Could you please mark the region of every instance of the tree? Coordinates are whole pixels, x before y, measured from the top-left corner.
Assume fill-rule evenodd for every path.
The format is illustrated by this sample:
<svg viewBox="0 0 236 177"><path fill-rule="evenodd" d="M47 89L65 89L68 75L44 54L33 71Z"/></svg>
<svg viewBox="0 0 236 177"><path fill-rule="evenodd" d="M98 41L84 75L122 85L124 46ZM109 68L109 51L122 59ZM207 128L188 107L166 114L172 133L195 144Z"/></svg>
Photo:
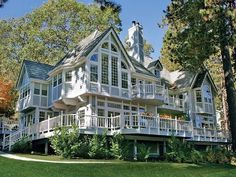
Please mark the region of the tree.
<svg viewBox="0 0 236 177"><path fill-rule="evenodd" d="M8 82L4 79L3 78L0 82L0 113L2 113L11 114L13 111L15 104L14 105L15 101L14 103L15 94L13 90L13 84L10 82Z"/></svg>
<svg viewBox="0 0 236 177"><path fill-rule="evenodd" d="M0 54L2 65L7 69L3 74L10 74L10 77L13 81L18 76L21 64L24 59L28 59L49 64L54 64L61 59L64 55L75 47L77 43L87 36L96 29L103 31L112 25L116 31L119 32L121 27L121 21L119 17L119 13L114 11L112 8L108 7L102 10L95 4L87 5L79 3L75 0L50 0L41 7L21 18L4 21L0 21L0 37L5 40L0 40Z"/></svg>
<svg viewBox="0 0 236 177"><path fill-rule="evenodd" d="M173 0L167 9L164 21L172 32L173 33L166 33L168 42L166 42L170 50L169 54L171 58L185 68L187 68L193 71L198 71L207 59L208 60L213 55L219 52L222 63L222 68L224 72L224 77L229 114L230 125L232 137L233 150L236 150L236 100L234 84L234 79L230 54L235 45L235 29L236 25L235 0L197 0L199 1L191 0L186 1L180 0Z"/></svg>

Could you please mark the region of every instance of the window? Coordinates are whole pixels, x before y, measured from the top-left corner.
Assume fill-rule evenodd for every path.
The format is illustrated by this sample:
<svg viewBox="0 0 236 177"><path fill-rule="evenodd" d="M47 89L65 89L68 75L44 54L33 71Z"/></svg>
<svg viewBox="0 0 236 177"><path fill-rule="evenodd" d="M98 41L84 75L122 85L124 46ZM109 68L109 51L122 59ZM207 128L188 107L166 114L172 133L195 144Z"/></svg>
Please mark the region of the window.
<svg viewBox="0 0 236 177"><path fill-rule="evenodd" d="M157 78L160 78L160 71L157 69L156 70L155 68L154 73Z"/></svg>
<svg viewBox="0 0 236 177"><path fill-rule="evenodd" d="M62 82L62 73L59 73L58 76L58 84L59 86Z"/></svg>
<svg viewBox="0 0 236 177"><path fill-rule="evenodd" d="M124 88L128 89L128 73L122 72L122 88Z"/></svg>
<svg viewBox="0 0 236 177"><path fill-rule="evenodd" d="M45 120L45 114L46 116L45 112L41 111L39 113L39 122L41 122Z"/></svg>
<svg viewBox="0 0 236 177"><path fill-rule="evenodd" d="M104 117L105 116L105 112L104 109L98 109L97 111L97 115L100 116Z"/></svg>
<svg viewBox="0 0 236 177"><path fill-rule="evenodd" d="M128 105L124 105L123 108L125 110L130 110L130 107Z"/></svg>
<svg viewBox="0 0 236 177"><path fill-rule="evenodd" d="M136 78L131 78L131 80L132 86L136 85Z"/></svg>
<svg viewBox="0 0 236 177"><path fill-rule="evenodd" d="M97 62L98 62L98 54L94 54L90 57L90 61Z"/></svg>
<svg viewBox="0 0 236 177"><path fill-rule="evenodd" d="M42 89L41 93L43 96L47 96L47 85L43 84L42 85Z"/></svg>
<svg viewBox="0 0 236 177"><path fill-rule="evenodd" d="M65 82L71 82L72 80L72 71L69 71L65 73Z"/></svg>
<svg viewBox="0 0 236 177"><path fill-rule="evenodd" d="M196 92L196 102L202 102L201 91L200 90L196 90L195 94Z"/></svg>
<svg viewBox="0 0 236 177"><path fill-rule="evenodd" d="M111 44L111 51L116 52L118 51L115 45L113 44Z"/></svg>
<svg viewBox="0 0 236 177"><path fill-rule="evenodd" d="M34 83L34 94L39 95L40 95L40 84L36 83Z"/></svg>
<svg viewBox="0 0 236 177"><path fill-rule="evenodd" d="M102 84L109 84L108 77L108 55L106 54L102 54L102 61L101 65L102 63L101 69L102 67L102 75L101 73L102 80Z"/></svg>
<svg viewBox="0 0 236 177"><path fill-rule="evenodd" d="M104 42L102 45L103 50L104 49L108 49L109 47L109 46L108 42Z"/></svg>
<svg viewBox="0 0 236 177"><path fill-rule="evenodd" d="M118 58L113 56L112 55L111 62L111 76L112 86L118 86Z"/></svg>
<svg viewBox="0 0 236 177"><path fill-rule="evenodd" d="M126 64L123 62L121 62L121 68L123 69L127 69Z"/></svg>
<svg viewBox="0 0 236 177"><path fill-rule="evenodd" d="M91 65L90 68L90 81L95 82L99 81L98 80L98 69L97 65Z"/></svg>
<svg viewBox="0 0 236 177"><path fill-rule="evenodd" d="M56 87L57 85L57 76L54 76L53 79L53 87Z"/></svg>

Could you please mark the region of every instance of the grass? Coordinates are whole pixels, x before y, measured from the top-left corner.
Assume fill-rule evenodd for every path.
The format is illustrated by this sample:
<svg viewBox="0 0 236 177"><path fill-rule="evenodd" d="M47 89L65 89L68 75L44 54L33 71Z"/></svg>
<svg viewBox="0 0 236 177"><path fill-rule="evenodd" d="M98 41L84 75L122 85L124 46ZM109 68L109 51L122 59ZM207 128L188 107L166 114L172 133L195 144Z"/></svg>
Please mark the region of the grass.
<svg viewBox="0 0 236 177"><path fill-rule="evenodd" d="M132 162L120 163L98 164L57 164L37 162L31 162L8 159L0 157L0 176L3 177L81 177L145 177L236 177L236 167L228 165L211 165L209 164L205 165L183 164L158 162L154 163L146 163Z"/></svg>
<svg viewBox="0 0 236 177"><path fill-rule="evenodd" d="M41 154L43 155L31 154L24 154L16 153L18 154L13 154L21 157L24 157L34 159L44 160L55 161L71 161L88 162L109 162L116 163L120 162L121 163L125 163L124 161L114 160L107 160L91 159L63 159L62 157L55 155L45 155Z"/></svg>

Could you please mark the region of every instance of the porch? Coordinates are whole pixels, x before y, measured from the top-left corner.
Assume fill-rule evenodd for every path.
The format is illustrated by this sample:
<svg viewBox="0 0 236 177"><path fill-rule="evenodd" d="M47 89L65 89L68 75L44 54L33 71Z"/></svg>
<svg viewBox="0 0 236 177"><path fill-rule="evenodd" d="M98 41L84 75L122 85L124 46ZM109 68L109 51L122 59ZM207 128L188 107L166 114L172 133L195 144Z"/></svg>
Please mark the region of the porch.
<svg viewBox="0 0 236 177"><path fill-rule="evenodd" d="M186 121L174 119L164 119L157 116L136 115L128 116L103 117L101 116L86 115L79 117L78 114L63 114L32 125L11 134L5 137L3 143L4 148L8 147L9 148L16 142L23 137L27 137L33 140L44 138L47 138L53 136L54 129L57 127L70 127L74 125L78 126L80 133L90 134L94 134L101 133L105 130L108 130L107 134L112 135L116 133L120 133L126 135L133 135L137 134L144 135L169 136L174 136L186 138L186 139L196 141L206 141L223 142L227 142L228 138L226 134L222 132L215 130L194 128L191 121Z"/></svg>

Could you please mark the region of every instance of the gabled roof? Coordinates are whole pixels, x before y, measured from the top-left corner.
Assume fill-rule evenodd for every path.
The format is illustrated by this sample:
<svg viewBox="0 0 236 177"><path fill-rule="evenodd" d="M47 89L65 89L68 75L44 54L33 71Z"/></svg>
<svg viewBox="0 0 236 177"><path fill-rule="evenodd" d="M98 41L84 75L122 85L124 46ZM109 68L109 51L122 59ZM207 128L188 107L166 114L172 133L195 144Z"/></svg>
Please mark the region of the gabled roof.
<svg viewBox="0 0 236 177"><path fill-rule="evenodd" d="M134 58L130 56L131 57L129 57L131 62L133 65L136 72L139 73L144 74L150 76L157 77L155 75L146 68L140 63L135 59Z"/></svg>
<svg viewBox="0 0 236 177"><path fill-rule="evenodd" d="M202 84L204 80L205 76L207 72L206 70L201 72L197 75L197 76L194 83L193 88L196 88L201 87Z"/></svg>
<svg viewBox="0 0 236 177"><path fill-rule="evenodd" d="M24 60L23 62L23 66L25 66L27 72L29 77L30 78L42 80L46 80L48 77L48 72L53 69L53 66L51 65L41 63L27 60Z"/></svg>
<svg viewBox="0 0 236 177"><path fill-rule="evenodd" d="M97 30L95 31L85 38L80 42L79 43L72 52L67 53L64 58L63 58L54 66L56 67L60 65L62 65L70 62L70 59L73 55L77 57L78 59L83 56L87 56L96 46L103 38L110 30L111 30L112 26L102 33Z"/></svg>
<svg viewBox="0 0 236 177"><path fill-rule="evenodd" d="M149 64L147 68L155 67L159 65L161 68L162 70L163 68L163 67L160 61L158 60L156 60L150 63Z"/></svg>

